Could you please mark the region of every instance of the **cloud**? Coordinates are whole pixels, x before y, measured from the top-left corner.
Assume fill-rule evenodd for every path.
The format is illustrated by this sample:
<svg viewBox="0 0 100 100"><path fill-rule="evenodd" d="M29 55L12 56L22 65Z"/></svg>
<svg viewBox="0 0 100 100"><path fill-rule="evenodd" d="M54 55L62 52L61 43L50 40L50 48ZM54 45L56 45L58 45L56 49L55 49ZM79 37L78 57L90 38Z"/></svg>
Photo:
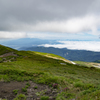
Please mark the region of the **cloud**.
<svg viewBox="0 0 100 100"><path fill-rule="evenodd" d="M84 50L93 51L100 52L100 45L99 47L100 43L99 41L58 41L62 44L53 44L55 45L47 44L42 45L40 46L49 47L61 48L65 48L75 50Z"/></svg>
<svg viewBox="0 0 100 100"><path fill-rule="evenodd" d="M28 35L26 33L18 32L5 32L1 31L0 34L0 39L13 39L20 38L24 38Z"/></svg>
<svg viewBox="0 0 100 100"><path fill-rule="evenodd" d="M49 40L56 39L62 39L71 38L69 37L71 36L67 37L68 35L69 34L65 35L67 34L55 33L41 32L34 32L32 33L27 33L27 37L29 38L33 38L46 39L51 39ZM65 36L66 35L66 38Z"/></svg>
<svg viewBox="0 0 100 100"><path fill-rule="evenodd" d="M98 30L100 27L100 16L98 15L99 16L93 15L85 15L87 16L80 17L76 17L64 20L48 21L40 21L35 24L24 24L17 21L16 22L17 24L10 23L11 28L12 26L13 31L16 30L17 27L17 31L23 31L23 30L28 32L29 31L33 32L38 31L36 32L41 32L41 34L44 32L54 32L58 33L56 32L61 33L85 33L83 32L87 33L97 35L99 34ZM10 21L12 22L11 20L13 20L12 18ZM19 22L19 26L18 24Z"/></svg>
<svg viewBox="0 0 100 100"><path fill-rule="evenodd" d="M59 34L58 35L56 33L78 33L82 33L95 34L93 35L99 34L98 28L99 30L100 26L100 8L99 3L100 5L100 0L0 0L0 29L1 33L4 32L4 31L9 33L9 37L13 38L13 37L21 37L18 33L20 32L22 33L29 32L33 32L33 35L36 31L36 35L33 37L40 37L38 36L37 36L37 32L41 33L41 37L43 38L52 35L51 32L56 35L54 37L56 38L56 36L58 37ZM1 34L0 38L4 37L4 39L7 36L3 36L3 34ZM48 32L45 34L43 34L43 32ZM11 36L10 34L14 33ZM14 35L14 34L18 34L15 36ZM31 36L33 36L32 33ZM21 36L24 37L23 35ZM48 35L49 34L51 35ZM46 36L43 36L44 35Z"/></svg>
<svg viewBox="0 0 100 100"><path fill-rule="evenodd" d="M49 21L44 22L40 22L35 25L32 27L34 31L48 31L51 32L49 31L54 32L61 32L72 33L87 32L92 31L92 33L96 33L97 29L99 28L100 22L100 17L98 16L90 15L89 15L82 17L78 17L62 21L53 21L47 22Z"/></svg>
<svg viewBox="0 0 100 100"><path fill-rule="evenodd" d="M99 5L100 1L98 0L65 0L0 0L0 30L5 31L15 31L23 29L23 31L25 30L26 32L26 28L29 24L29 26L33 26L36 25L37 22L45 23L48 24L46 21L52 24L53 20L55 24L60 22L60 23L64 24L63 23L62 21L66 21L70 19L77 18L77 17L80 18L89 14L93 14L97 15L100 14L100 7ZM29 27L27 30L31 30ZM26 24L26 27L22 27L25 26ZM41 23L37 23L39 24Z"/></svg>
<svg viewBox="0 0 100 100"><path fill-rule="evenodd" d="M83 33L75 34L69 34L71 33L67 34L66 33L62 33L58 32L60 33L56 32L57 33L49 32L28 32L27 35L28 38L36 38L43 39L56 40L54 39L60 40L64 40L62 41L67 40L99 40L98 36L97 35L87 34L81 34ZM98 34L99 34L99 33L98 32Z"/></svg>
<svg viewBox="0 0 100 100"><path fill-rule="evenodd" d="M100 34L100 32L98 30L100 27L100 16L90 15L86 15L88 16L81 17L77 17L66 20L60 21L52 21L36 22L38 23L34 25L32 24L21 24L21 23L16 21L16 23L20 23L19 25L15 24L15 25L11 23L10 24L13 30L14 28L14 31L17 27L17 31L22 31L24 32L18 32L4 31L0 31L0 38L23 38L27 37L32 38L49 39L51 38L52 39L66 39L70 38L71 40L71 37L75 39L81 38L82 39L87 38L87 35L86 36L82 35L78 35L81 34L85 33L89 34L98 35ZM93 36L91 37L91 36L92 35L88 36L88 40L89 38L89 37L92 38L93 38ZM69 33L72 33L72 34L73 35L69 35ZM73 33L77 33L75 36ZM10 20L9 21L13 22L11 20L14 20L12 19ZM25 32L23 31L27 31L27 32ZM30 32L28 32L28 31L32 31Z"/></svg>
<svg viewBox="0 0 100 100"><path fill-rule="evenodd" d="M83 32L87 33L97 35L99 34L98 30L100 27L100 16L92 15L85 15L87 16L80 17L76 17L64 20L48 21L41 21L40 23L40 21L35 24L28 24L20 23L21 22L16 21L17 24L15 24L11 23L10 22L9 27L10 25L13 31L17 29L17 31L24 31L28 32L29 31L33 32L38 31L36 32L41 32L41 34L44 32L54 32L58 33L56 32L61 33L85 33ZM13 19L10 19L12 20L8 20L12 22ZM18 26L18 22L19 24Z"/></svg>

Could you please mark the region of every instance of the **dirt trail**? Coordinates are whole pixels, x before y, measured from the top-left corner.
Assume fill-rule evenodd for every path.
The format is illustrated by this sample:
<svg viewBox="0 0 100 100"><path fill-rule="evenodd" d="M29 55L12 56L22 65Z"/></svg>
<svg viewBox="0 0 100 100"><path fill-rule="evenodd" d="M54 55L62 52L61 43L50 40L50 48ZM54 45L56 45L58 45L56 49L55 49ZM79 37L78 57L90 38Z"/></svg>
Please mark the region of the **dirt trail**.
<svg viewBox="0 0 100 100"><path fill-rule="evenodd" d="M96 65L93 66L99 68L100 68L100 64Z"/></svg>
<svg viewBox="0 0 100 100"><path fill-rule="evenodd" d="M2 55L0 55L0 57L2 57L13 56L19 56L16 54L13 53L15 52L8 52L10 53L6 53Z"/></svg>

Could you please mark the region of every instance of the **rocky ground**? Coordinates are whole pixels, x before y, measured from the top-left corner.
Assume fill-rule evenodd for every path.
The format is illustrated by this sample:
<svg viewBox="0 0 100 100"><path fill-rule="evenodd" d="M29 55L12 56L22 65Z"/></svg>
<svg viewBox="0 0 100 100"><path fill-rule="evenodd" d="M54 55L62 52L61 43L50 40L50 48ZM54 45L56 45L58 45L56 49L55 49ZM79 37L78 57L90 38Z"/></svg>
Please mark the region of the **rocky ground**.
<svg viewBox="0 0 100 100"><path fill-rule="evenodd" d="M49 98L49 100L55 100L56 95L57 97L57 93L58 93L56 88L53 88L46 85L41 84L37 84L31 81L27 82L21 82L13 81L8 83L6 82L0 82L0 98L3 98L1 100L3 99L12 100L19 94L26 94L24 95L28 98L25 100L42 100L40 99L41 97L42 96L48 96ZM29 86L26 91L22 91L24 90L21 88L25 88L25 85L26 87L28 83L29 85ZM18 90L17 94L15 94L14 89L15 91Z"/></svg>

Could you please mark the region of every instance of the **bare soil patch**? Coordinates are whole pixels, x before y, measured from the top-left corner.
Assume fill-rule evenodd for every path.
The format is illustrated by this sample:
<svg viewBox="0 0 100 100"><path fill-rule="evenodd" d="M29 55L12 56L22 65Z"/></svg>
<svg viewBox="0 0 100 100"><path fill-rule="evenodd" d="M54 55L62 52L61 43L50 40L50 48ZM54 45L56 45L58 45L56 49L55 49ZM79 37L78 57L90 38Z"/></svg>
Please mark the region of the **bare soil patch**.
<svg viewBox="0 0 100 100"><path fill-rule="evenodd" d="M13 56L19 56L16 54L13 53L15 52L8 52L10 53L6 53L2 55L0 55L0 57L2 57Z"/></svg>
<svg viewBox="0 0 100 100"><path fill-rule="evenodd" d="M53 88L43 84L38 84L31 81L28 82L30 85L27 89L27 92L23 92L22 89L23 88L26 86L27 82L17 82L18 81L14 82L16 81L11 81L10 83L2 82L0 82L0 98L10 100L14 100L14 97L15 99L17 95L21 93L21 94L25 94L27 98L26 100L40 100L40 97L43 96L48 96L49 98L49 100L55 100L55 96L56 97L58 93L57 89L53 89ZM15 95L13 92L13 90L19 90L17 94Z"/></svg>

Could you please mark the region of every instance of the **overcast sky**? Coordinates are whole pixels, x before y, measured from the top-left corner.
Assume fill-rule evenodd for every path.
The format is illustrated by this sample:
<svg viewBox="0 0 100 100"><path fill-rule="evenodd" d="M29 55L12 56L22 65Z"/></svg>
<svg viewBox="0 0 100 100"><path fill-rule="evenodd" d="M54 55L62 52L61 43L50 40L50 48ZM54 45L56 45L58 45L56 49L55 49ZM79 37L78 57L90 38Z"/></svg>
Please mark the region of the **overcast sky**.
<svg viewBox="0 0 100 100"><path fill-rule="evenodd" d="M58 32L59 37L63 35L67 36L67 34L76 34L83 34L100 35L100 0L0 0L0 38L22 38L31 36L36 38L37 37L46 37L52 35L51 37L54 35L56 38Z"/></svg>

